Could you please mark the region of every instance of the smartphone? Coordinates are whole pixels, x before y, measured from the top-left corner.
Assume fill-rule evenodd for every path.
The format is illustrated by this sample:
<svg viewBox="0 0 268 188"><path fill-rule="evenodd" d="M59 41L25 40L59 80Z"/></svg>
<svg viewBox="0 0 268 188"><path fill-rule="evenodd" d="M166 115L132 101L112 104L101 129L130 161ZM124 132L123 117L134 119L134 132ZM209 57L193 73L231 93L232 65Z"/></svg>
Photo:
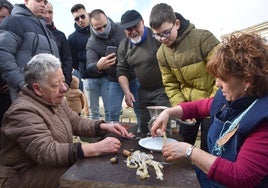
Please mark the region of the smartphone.
<svg viewBox="0 0 268 188"><path fill-rule="evenodd" d="M112 53L116 53L117 49L117 47L115 46L107 46L106 51L106 56Z"/></svg>

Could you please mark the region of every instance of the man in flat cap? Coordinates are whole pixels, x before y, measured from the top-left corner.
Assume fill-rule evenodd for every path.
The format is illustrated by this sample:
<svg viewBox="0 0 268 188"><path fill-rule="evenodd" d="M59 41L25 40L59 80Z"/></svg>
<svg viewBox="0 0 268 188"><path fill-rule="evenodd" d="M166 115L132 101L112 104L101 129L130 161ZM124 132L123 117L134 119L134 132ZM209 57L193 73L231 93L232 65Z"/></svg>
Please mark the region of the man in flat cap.
<svg viewBox="0 0 268 188"><path fill-rule="evenodd" d="M120 42L119 47L117 53L118 59L117 72L117 76L120 84L124 92L125 96L125 100L128 106L132 106L132 105L137 99L135 99L133 94L129 91L129 71L131 67L134 70L137 78L140 84L139 93L138 97L138 101L141 113L141 119L140 132L147 134L148 132L148 123L151 118L149 112L146 107L149 106L170 106L169 100L164 90L160 71L156 57L156 53L160 44L159 42L152 37L153 33L150 28L149 28L144 25L144 21L140 13L135 10L128 10L122 15L121 20L121 26L124 30L126 37Z"/></svg>

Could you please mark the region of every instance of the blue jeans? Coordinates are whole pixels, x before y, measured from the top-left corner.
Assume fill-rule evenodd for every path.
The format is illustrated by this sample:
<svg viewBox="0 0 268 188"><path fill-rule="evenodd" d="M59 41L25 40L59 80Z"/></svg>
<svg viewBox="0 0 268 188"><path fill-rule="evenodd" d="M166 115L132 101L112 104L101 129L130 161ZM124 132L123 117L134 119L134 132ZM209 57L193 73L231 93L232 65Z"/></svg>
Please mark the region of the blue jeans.
<svg viewBox="0 0 268 188"><path fill-rule="evenodd" d="M119 118L121 113L122 103L124 96L123 90L118 82L110 82L109 92L110 106L110 112L109 117L110 121L119 121ZM140 85L136 78L135 80L130 81L129 85L131 93L134 95L136 101L133 105L135 114L136 114L137 120L138 125L139 125L140 119L140 112L139 110L137 100L138 102L138 90Z"/></svg>
<svg viewBox="0 0 268 188"><path fill-rule="evenodd" d="M109 100L108 96L109 88L109 81L106 76L101 78L95 78L83 79L84 92L87 98L88 104L90 111L90 116L88 116L92 119L99 120L100 115L99 106L99 97L101 96L103 101L105 116L105 121L109 121Z"/></svg>

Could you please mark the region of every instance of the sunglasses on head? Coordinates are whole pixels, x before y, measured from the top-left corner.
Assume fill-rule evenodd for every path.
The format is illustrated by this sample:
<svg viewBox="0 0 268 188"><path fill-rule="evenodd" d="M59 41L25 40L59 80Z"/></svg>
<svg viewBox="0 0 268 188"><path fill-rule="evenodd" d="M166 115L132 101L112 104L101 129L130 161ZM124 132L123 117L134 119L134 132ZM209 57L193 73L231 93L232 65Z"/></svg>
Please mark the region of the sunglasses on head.
<svg viewBox="0 0 268 188"><path fill-rule="evenodd" d="M75 17L74 21L77 22L81 19L79 18L84 19L85 19L85 14L83 14L77 17Z"/></svg>

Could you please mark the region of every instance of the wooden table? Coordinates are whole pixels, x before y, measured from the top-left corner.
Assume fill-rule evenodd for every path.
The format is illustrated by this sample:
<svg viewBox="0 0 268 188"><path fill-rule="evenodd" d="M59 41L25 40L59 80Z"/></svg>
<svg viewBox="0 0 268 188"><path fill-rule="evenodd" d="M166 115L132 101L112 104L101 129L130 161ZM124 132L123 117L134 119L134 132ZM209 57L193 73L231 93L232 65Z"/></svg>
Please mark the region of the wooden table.
<svg viewBox="0 0 268 188"><path fill-rule="evenodd" d="M123 150L126 149L130 151L134 151L139 150L148 153L152 151L150 151L141 147L138 143L139 139L130 140L126 139L120 138L122 145L119 153L118 154L119 158L118 163L114 164L110 163L110 159L114 156L114 154L80 160L75 163L72 167L68 169L65 173L60 179L60 183L61 187L69 187L73 188L77 187L82 188L122 188L120 187L129 188L137 188L141 187L146 188L158 187L156 188L169 187L200 187L196 176L191 164L189 160L180 160L177 162L170 164L164 164L162 171L164 175L164 180L160 180L156 179L155 171L151 166L148 169L150 177L146 179L140 179L140 177L136 175L136 169L131 169L126 166L126 157L122 153ZM162 157L161 152L152 152L155 161L162 162L166 162Z"/></svg>

